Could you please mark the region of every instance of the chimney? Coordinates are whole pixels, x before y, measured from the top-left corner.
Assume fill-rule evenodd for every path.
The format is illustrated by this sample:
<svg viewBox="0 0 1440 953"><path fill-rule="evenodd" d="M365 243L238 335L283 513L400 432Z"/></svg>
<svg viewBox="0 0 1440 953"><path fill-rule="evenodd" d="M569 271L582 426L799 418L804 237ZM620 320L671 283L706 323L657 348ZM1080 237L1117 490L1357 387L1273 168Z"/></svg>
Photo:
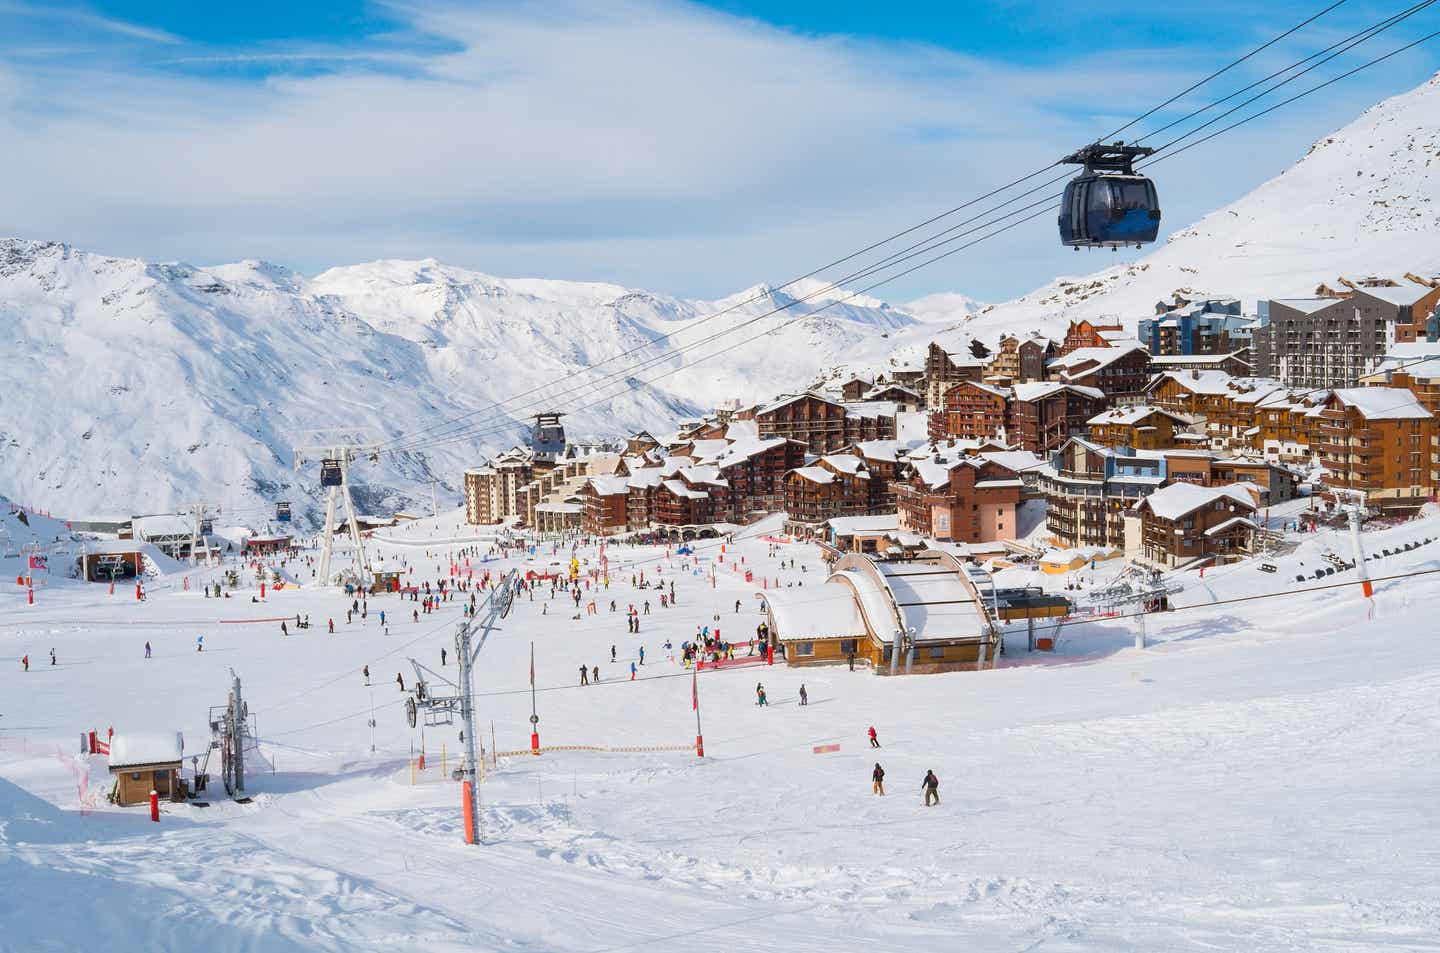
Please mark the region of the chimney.
<svg viewBox="0 0 1440 953"><path fill-rule="evenodd" d="M1198 380L1199 376L1199 370L1192 367L1191 372L1191 376L1192 380Z"/></svg>

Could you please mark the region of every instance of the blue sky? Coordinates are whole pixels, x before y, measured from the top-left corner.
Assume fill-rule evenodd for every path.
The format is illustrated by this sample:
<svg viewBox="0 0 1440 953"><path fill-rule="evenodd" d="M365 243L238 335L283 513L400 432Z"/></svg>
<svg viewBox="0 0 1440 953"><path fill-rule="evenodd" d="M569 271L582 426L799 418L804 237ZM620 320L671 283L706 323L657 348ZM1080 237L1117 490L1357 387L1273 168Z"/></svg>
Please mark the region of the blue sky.
<svg viewBox="0 0 1440 953"><path fill-rule="evenodd" d="M1082 0L905 3L621 0L607 2L463 3L270 0L224 4L0 0L0 132L13 146L0 152L0 175L24 187L0 190L0 220L9 234L54 239L113 254L208 263L260 257L308 271L377 257L429 257L491 273L603 280L685 295L719 296L760 281L778 283L1028 170L1123 121L1326 4L1179 0L1104 10ZM1437 67L1433 48L1411 54L1166 165L1160 184L1168 228L1179 228L1281 171L1313 142L1380 98L1419 84ZM1046 217L885 289L894 301L947 289L999 301L1077 268ZM1222 94L1407 4L1353 0L1207 91ZM1428 11L1312 76L1317 80L1440 26L1440 12Z"/></svg>

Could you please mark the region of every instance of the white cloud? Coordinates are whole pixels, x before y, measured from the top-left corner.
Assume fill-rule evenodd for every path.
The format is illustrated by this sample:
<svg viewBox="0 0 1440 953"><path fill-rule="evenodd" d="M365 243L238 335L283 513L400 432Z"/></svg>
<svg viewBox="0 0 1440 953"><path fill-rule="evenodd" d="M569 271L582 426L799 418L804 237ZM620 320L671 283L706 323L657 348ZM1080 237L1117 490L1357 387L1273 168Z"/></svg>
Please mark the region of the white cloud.
<svg viewBox="0 0 1440 953"><path fill-rule="evenodd" d="M8 13L29 18L63 20L106 33L154 43L177 44L183 42L180 38L168 32L101 15L83 8L62 6L57 4L42 5L8 1L0 3L0 13Z"/></svg>
<svg viewBox="0 0 1440 953"><path fill-rule="evenodd" d="M17 235L59 238L111 253L207 262L261 256L310 269L380 256L433 257L495 273L607 279L682 293L719 294L759 281L781 281L1054 158L1112 118L1151 106L1156 89L1182 88L1191 77L1184 60L1161 51L1031 69L999 64L928 47L798 35L684 4L628 0L597 7L567 1L516 6L402 8L418 35L443 40L446 52L376 49L230 52L218 55L274 63L285 57L329 62L321 75L274 75L263 81L149 69L15 67L25 92L0 105L0 129L13 130L22 147L0 153L0 175L25 187L0 191L0 220ZM1048 218L1009 236L902 284L899 294L949 286L981 295L1026 290L1072 260L1060 257ZM1269 154L1236 156L1233 168L1175 169L1175 180L1218 199L1304 151L1291 128ZM1077 91L1117 90L1099 118L1076 112ZM178 50L176 59L214 58L214 50ZM1271 129L1250 141L1275 143Z"/></svg>

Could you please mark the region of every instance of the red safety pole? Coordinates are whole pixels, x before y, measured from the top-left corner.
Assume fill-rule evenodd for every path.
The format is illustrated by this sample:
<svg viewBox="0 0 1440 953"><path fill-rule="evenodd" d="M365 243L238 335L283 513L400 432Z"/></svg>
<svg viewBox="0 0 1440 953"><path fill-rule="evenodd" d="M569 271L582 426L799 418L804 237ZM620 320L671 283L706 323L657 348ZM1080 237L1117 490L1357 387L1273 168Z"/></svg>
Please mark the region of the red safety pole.
<svg viewBox="0 0 1440 953"><path fill-rule="evenodd" d="M260 586L259 597L263 600L266 595L266 587L263 578L261 579Z"/></svg>
<svg viewBox="0 0 1440 953"><path fill-rule="evenodd" d="M159 821L159 804L157 791L153 790L149 794L151 819L154 823Z"/></svg>
<svg viewBox="0 0 1440 953"><path fill-rule="evenodd" d="M697 726L696 749L697 757L704 758L703 733L701 726L698 696L698 669L692 672L692 706L696 715Z"/></svg>
<svg viewBox="0 0 1440 953"><path fill-rule="evenodd" d="M774 646L770 644L767 648L767 665L773 665L774 661Z"/></svg>
<svg viewBox="0 0 1440 953"><path fill-rule="evenodd" d="M33 588L27 586L27 604L32 605L34 604L34 593Z"/></svg>
<svg viewBox="0 0 1440 953"><path fill-rule="evenodd" d="M135 597L138 602L142 599L142 588L141 583L137 581L135 589Z"/></svg>

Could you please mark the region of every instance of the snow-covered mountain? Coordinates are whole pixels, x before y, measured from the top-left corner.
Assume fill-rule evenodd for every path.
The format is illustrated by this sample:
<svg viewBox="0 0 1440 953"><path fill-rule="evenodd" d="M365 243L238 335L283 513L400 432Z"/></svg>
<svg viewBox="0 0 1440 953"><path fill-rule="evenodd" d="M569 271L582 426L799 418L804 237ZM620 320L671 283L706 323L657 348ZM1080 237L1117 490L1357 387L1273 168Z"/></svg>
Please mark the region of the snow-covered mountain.
<svg viewBox="0 0 1440 953"><path fill-rule="evenodd" d="M1250 311L1257 299L1309 296L1322 281L1335 286L1339 275L1355 279L1373 274L1401 278L1406 271L1429 278L1440 274L1440 77L1440 73L1418 88L1379 103L1339 131L1319 141L1293 166L1232 204L1171 235L1164 246L1139 261L1078 278L1060 278L1014 301L986 308L945 339L957 345L971 334L991 344L1007 331L1062 332L1071 319L1103 317L1122 320L1129 328L1176 292L1189 296L1241 297ZM1163 165L1155 171L1164 201Z"/></svg>
<svg viewBox="0 0 1440 953"><path fill-rule="evenodd" d="M608 284L499 278L425 261L382 261L333 269L312 278L257 260L206 268L105 257L56 243L0 240L0 314L12 328L11 352L1 366L0 487L17 500L76 517L116 516L202 501L258 510L262 501L292 499L304 515L314 516L317 475L293 473L290 448L310 429L343 427L395 449L356 471L364 509L428 502L428 480L455 491L463 469L517 440L525 417L545 408L568 412L567 429L577 437L613 437L630 428L659 427L728 399L757 400L850 370L869 371L918 362L932 337L960 350L971 336L993 343L1004 331L1061 333L1069 319L1099 316L1132 324L1175 293L1256 298L1304 295L1340 276L1440 274L1440 82L1440 77L1380 104L1314 147L1288 171L1170 238L1165 246L1135 263L1054 282L1009 303L985 307L958 293L935 295L898 307L864 295L849 299L812 279L776 291L760 285L719 301L686 300ZM692 368L684 363L722 350L719 356ZM464 424L432 429L461 415Z"/></svg>
<svg viewBox="0 0 1440 953"><path fill-rule="evenodd" d="M607 284L498 278L426 261L383 261L334 269L312 278L258 260L206 268L105 257L57 243L0 240L0 315L13 330L0 396L0 483L15 499L81 518L161 511L190 502L212 502L259 514L262 500L290 499L311 516L318 493L315 473L294 474L291 449L310 429L343 428L398 448L357 469L364 509L381 509L429 500L428 480L457 491L462 470L518 439L524 418L542 409L566 410L568 431L579 437L616 437L628 428L660 427L729 398L760 399L809 381L822 368L846 358L882 357L891 347L886 335L915 326L920 319L876 299L860 297L817 311L841 297L813 280L773 292L758 286L718 302L690 301ZM693 369L676 370L686 361L768 329L774 332ZM623 377L612 373L650 356L654 364ZM765 312L799 298L802 302L773 316ZM706 345L705 338L728 329L736 333ZM435 428L463 413L464 425ZM492 402L518 396L500 412Z"/></svg>

